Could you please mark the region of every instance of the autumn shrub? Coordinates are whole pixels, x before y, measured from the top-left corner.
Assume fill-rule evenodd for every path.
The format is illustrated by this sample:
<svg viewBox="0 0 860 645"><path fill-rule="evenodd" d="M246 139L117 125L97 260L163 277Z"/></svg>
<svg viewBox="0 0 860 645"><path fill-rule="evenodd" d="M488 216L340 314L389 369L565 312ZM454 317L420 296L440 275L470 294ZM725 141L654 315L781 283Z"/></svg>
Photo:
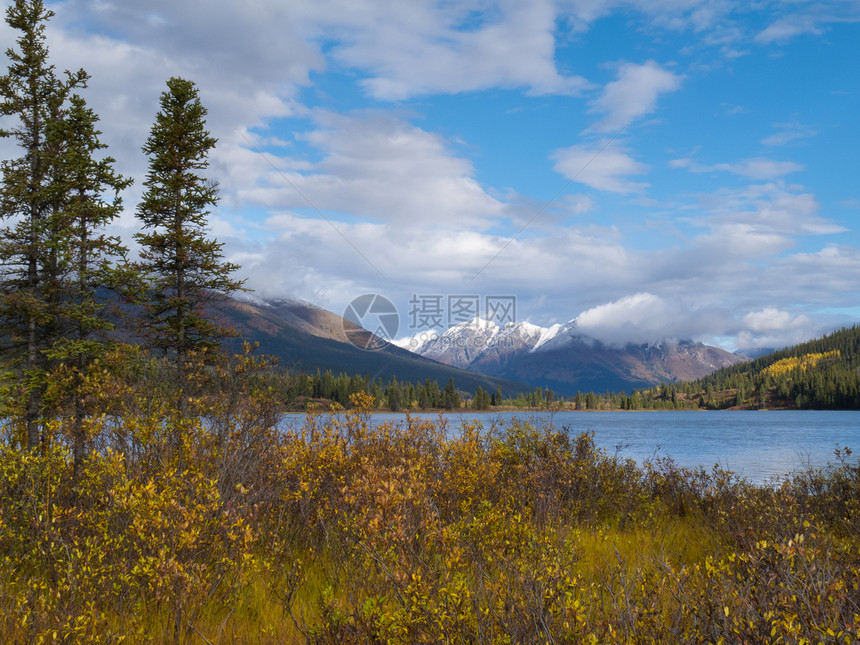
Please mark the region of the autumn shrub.
<svg viewBox="0 0 860 645"><path fill-rule="evenodd" d="M723 469L685 469L667 457L640 465L596 447L593 436L530 423L449 425L451 418L419 419L406 415L397 423L374 424L369 395L353 395L350 408L309 413L301 425L279 425L278 391L262 362L246 354L196 372L186 415L179 414L174 397L140 390L132 381L110 385L109 355L93 378L116 396L85 420L88 453L76 466L65 416L46 422L46 443L37 451L22 449L13 423L0 446L0 636L5 643L80 642L545 643L857 642L860 638L860 536L857 532L859 467L843 449L832 468L802 471L759 486ZM147 382L155 369L140 356L140 377Z"/></svg>
<svg viewBox="0 0 860 645"><path fill-rule="evenodd" d="M499 465L498 480L501 487L500 499L515 500L531 513L537 522L596 522L625 516L638 509L644 501L640 473L632 460L607 455L594 444L593 433L584 433L571 437L569 433L551 428L537 429L528 424L515 422L500 433L490 448L490 459Z"/></svg>
<svg viewBox="0 0 860 645"><path fill-rule="evenodd" d="M851 461L852 452L849 448L837 448L835 452L835 463L828 468L807 468L786 479L783 486L785 494L791 496L802 513L813 517L838 533L856 539L860 538L860 460Z"/></svg>
<svg viewBox="0 0 860 645"><path fill-rule="evenodd" d="M860 562L857 555L810 532L779 542L760 540L749 551L731 552L720 557L708 556L703 562L673 570L668 567L663 571L670 591L668 596L673 625L662 642L680 642L855 643L860 636Z"/></svg>

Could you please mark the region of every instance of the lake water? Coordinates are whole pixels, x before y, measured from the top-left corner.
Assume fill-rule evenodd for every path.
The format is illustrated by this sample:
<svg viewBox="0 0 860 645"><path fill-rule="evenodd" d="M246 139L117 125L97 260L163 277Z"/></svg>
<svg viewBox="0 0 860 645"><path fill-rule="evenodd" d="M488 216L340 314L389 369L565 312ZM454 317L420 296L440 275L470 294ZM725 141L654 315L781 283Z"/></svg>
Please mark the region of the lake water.
<svg viewBox="0 0 860 645"><path fill-rule="evenodd" d="M785 475L807 466L822 467L834 460L834 450L837 446L852 448L852 461L860 457L860 411L709 411L687 412L630 411L604 412L566 411L558 412L453 413L444 415L451 433L455 433L464 421L478 420L486 427L515 418L530 422L536 426L552 423L558 431L567 427L571 433L593 432L596 444L611 454L618 450L621 456L634 458L638 463L655 456L670 456L680 465L690 467L703 466L709 470L715 463L760 484L773 476ZM379 424L389 421L402 422L404 414L372 414L373 422ZM414 414L413 417L438 419L438 414ZM304 415L291 415L290 423L300 423Z"/></svg>

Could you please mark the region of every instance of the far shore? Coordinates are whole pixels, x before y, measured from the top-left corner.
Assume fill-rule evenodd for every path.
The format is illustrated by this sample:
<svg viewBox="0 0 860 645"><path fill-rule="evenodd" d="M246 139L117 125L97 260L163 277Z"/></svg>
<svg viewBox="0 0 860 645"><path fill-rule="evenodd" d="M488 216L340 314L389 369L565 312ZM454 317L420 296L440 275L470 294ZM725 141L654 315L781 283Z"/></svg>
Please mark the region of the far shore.
<svg viewBox="0 0 860 645"><path fill-rule="evenodd" d="M628 410L619 408L579 409L572 407L542 408L519 408L515 406L500 406L478 411L472 408L463 408L449 409L445 408L409 409L392 410L387 408L375 408L361 412L372 414L460 414L489 415L508 412L541 413L573 412L582 413L630 412L750 412L784 411L796 409L790 408L759 408L737 407L726 408L719 410L710 410L702 408L678 410L641 408ZM314 412L325 415L351 413L353 408L342 408L335 410L327 408L320 408ZM283 414L307 415L310 410L289 410Z"/></svg>

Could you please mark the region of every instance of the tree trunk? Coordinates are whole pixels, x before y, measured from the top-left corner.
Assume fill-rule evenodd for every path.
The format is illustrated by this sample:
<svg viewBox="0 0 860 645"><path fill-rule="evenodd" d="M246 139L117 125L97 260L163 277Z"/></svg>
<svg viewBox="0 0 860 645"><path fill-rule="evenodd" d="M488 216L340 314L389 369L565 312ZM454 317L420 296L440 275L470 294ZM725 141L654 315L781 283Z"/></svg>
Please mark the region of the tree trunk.
<svg viewBox="0 0 860 645"><path fill-rule="evenodd" d="M32 300L29 304L30 309L27 322L27 356L25 367L29 372L37 368L38 354L38 335L36 313L33 308L38 299L39 276L38 271L38 226L40 218L38 199L37 194L29 194L29 240L27 278L27 289ZM31 81L29 89L31 104L30 110L32 137L29 143L30 171L30 190L38 192L41 172L39 156L42 148L41 124L38 95L38 82ZM40 415L41 399L38 387L29 391L25 417L27 429L28 449L35 449L39 444L40 436L38 419Z"/></svg>
<svg viewBox="0 0 860 645"><path fill-rule="evenodd" d="M27 327L27 356L25 366L27 371L32 372L37 367L38 357L38 334L36 312L32 310L33 304L38 298L37 290L38 286L38 270L37 259L35 255L37 212L36 203L31 203L31 212L30 249L28 263L28 290L33 301L28 304L32 309L28 312ZM40 435L38 419L40 415L40 394L38 388L30 386L25 416L27 431L28 449L35 449L39 444Z"/></svg>

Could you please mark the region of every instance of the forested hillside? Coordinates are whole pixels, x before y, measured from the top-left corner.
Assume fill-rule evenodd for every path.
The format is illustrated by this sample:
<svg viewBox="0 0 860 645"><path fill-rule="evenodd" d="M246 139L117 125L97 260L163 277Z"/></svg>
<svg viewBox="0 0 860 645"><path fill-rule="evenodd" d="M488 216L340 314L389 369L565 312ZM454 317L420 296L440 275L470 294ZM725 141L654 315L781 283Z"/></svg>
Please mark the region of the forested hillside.
<svg viewBox="0 0 860 645"><path fill-rule="evenodd" d="M755 359L718 370L703 378L693 381L662 384L658 387L636 390L631 393L579 393L576 398L575 409L622 410L648 409L671 410L725 409L860 409L860 327L842 329L824 337L764 355Z"/></svg>
<svg viewBox="0 0 860 645"><path fill-rule="evenodd" d="M706 407L779 407L809 409L860 409L860 328L852 325L821 338L768 354L748 362L722 369L685 387L691 393L698 392Z"/></svg>

